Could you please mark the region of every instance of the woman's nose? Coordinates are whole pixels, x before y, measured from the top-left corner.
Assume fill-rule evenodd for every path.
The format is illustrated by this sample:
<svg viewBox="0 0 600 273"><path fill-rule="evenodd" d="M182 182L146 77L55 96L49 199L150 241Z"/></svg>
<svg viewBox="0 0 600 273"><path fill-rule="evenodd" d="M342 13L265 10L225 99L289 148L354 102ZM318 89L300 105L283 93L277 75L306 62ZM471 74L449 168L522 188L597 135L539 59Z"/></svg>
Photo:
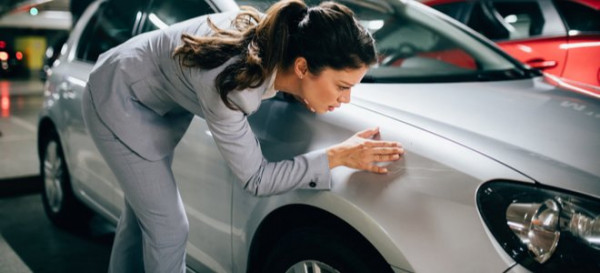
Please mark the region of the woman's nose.
<svg viewBox="0 0 600 273"><path fill-rule="evenodd" d="M349 89L348 91L342 92L342 93L338 99L339 102L342 103L349 103L351 100L351 92Z"/></svg>

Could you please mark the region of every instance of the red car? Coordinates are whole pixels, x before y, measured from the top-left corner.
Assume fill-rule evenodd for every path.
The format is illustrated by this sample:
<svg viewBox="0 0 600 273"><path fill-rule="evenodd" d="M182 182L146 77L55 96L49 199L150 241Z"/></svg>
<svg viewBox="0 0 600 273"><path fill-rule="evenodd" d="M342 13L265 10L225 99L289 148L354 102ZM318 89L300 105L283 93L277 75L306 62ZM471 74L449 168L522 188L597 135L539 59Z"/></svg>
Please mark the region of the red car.
<svg viewBox="0 0 600 273"><path fill-rule="evenodd" d="M600 0L481 0L477 1L465 0L424 0L423 3L444 13L466 25L497 43L504 50L520 61L532 67L542 69L550 80L557 84L572 90L600 97Z"/></svg>

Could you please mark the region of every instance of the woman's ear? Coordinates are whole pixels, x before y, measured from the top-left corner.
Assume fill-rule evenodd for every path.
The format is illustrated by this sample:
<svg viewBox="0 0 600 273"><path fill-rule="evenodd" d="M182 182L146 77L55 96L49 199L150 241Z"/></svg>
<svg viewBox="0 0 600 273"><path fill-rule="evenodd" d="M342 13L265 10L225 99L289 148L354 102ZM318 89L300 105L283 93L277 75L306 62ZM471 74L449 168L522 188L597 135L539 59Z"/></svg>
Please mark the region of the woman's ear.
<svg viewBox="0 0 600 273"><path fill-rule="evenodd" d="M303 57L297 57L294 62L294 73L301 79L305 76L308 71L308 67L307 60Z"/></svg>

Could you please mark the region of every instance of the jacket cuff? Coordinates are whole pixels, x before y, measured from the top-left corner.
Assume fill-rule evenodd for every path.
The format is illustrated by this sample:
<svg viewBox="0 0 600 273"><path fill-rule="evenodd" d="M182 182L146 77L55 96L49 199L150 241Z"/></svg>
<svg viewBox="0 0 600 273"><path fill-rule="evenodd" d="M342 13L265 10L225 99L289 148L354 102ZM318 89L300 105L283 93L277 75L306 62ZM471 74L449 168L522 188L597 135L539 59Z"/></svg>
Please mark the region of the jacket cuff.
<svg viewBox="0 0 600 273"><path fill-rule="evenodd" d="M331 189L332 185L332 179L331 172L329 168L329 161L325 149L324 149L306 153L305 156L308 162L309 170L313 173L309 176L312 177L308 184L301 185L300 189L323 190L327 190Z"/></svg>

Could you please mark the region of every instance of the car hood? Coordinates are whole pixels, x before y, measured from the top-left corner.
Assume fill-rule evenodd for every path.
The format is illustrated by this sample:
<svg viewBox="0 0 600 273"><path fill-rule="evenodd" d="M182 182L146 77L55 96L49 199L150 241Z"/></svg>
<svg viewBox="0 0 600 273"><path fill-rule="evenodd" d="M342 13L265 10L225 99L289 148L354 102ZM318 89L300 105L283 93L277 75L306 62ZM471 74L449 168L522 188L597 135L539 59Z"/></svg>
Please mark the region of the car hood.
<svg viewBox="0 0 600 273"><path fill-rule="evenodd" d="M578 94L557 88L544 82L543 77L511 81L425 84L359 84L353 93L353 104L426 130L483 154L543 184L559 187L586 194L600 197L600 100Z"/></svg>

